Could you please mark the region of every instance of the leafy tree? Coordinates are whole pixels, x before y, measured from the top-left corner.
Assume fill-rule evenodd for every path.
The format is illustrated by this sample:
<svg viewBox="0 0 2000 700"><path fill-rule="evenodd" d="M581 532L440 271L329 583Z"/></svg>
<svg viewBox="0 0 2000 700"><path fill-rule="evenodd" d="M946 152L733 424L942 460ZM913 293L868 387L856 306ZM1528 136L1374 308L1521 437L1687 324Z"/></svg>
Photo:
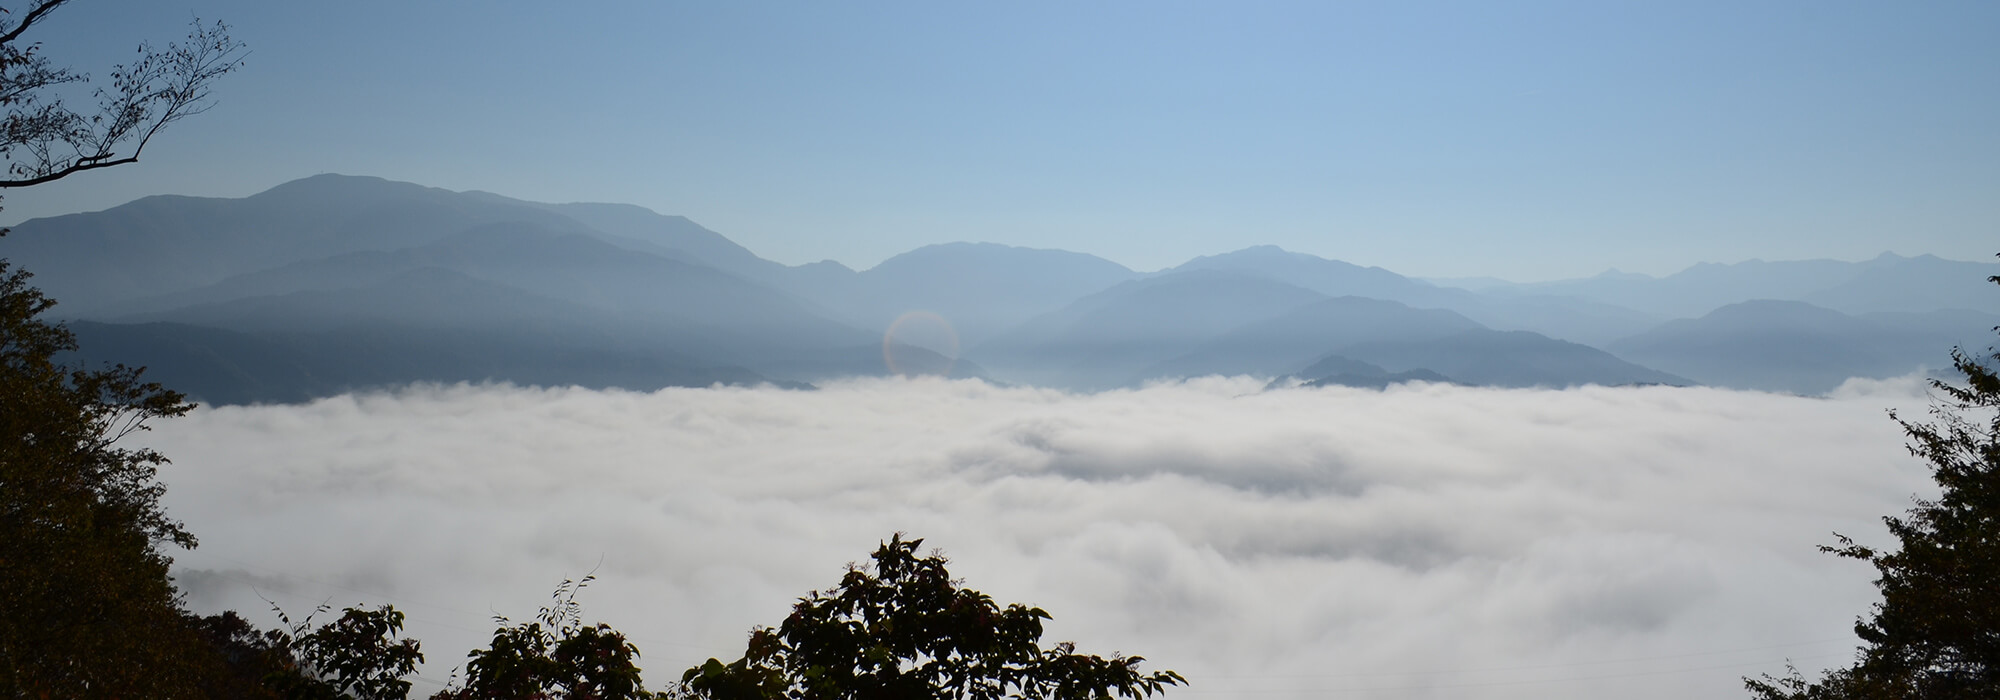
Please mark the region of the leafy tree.
<svg viewBox="0 0 2000 700"><path fill-rule="evenodd" d="M470 651L463 685L434 694L433 700L630 700L658 697L646 691L636 662L639 652L625 637L605 624L584 625L575 595L595 577L587 576L578 582L565 581L557 587L552 604L541 609L535 620L521 625L496 615L497 628L489 648Z"/></svg>
<svg viewBox="0 0 2000 700"><path fill-rule="evenodd" d="M2000 353L1991 349L1985 359L1955 348L1952 360L1964 383L1931 382L1938 395L1930 411L1936 421L1922 424L1895 417L1911 440L1910 453L1927 461L1941 493L1936 499L1919 499L1903 517L1889 516L1883 520L1901 546L1895 551L1877 550L1840 535L1840 546L1822 550L1874 564L1883 598L1854 629L1865 644L1855 665L1831 671L1815 683L1794 671L1786 678L1745 679L1751 694L1766 700L1856 698L2000 698L2000 373Z"/></svg>
<svg viewBox="0 0 2000 700"><path fill-rule="evenodd" d="M279 609L278 614L290 631L269 631L265 636L281 667L264 676L265 685L282 692L284 697L294 700L353 698L357 700L401 700L407 697L411 684L402 678L414 673L423 659L418 640L395 638L403 627L404 614L385 604L373 610L356 607L345 608L341 617L312 630L311 617L328 609L322 606L300 623L294 623Z"/></svg>
<svg viewBox="0 0 2000 700"><path fill-rule="evenodd" d="M373 610L348 607L339 619L312 629L310 618L328 609L323 606L302 621L294 624L281 610L277 611L286 628L261 631L232 611L203 618L188 618L222 667L203 682L203 694L208 697L278 700L400 700L407 697L411 683L401 679L413 673L423 657L415 640L395 638L402 626L403 615L388 605Z"/></svg>
<svg viewBox="0 0 2000 700"><path fill-rule="evenodd" d="M192 692L196 665L192 633L184 624L160 544L191 548L197 540L159 507L164 488L154 476L167 459L152 450L117 448L116 441L146 427L146 420L182 415L193 407L180 394L141 380L140 370L121 366L97 370L76 369L57 362L57 355L77 347L68 330L35 319L54 304L27 284L28 274L0 262L0 411L0 583L0 694L49 697L138 696L168 697Z"/></svg>
<svg viewBox="0 0 2000 700"><path fill-rule="evenodd" d="M260 630L232 610L218 615L203 617L189 615L185 618L204 646L213 652L218 668L202 682L200 695L207 697L270 700L280 700L285 697L273 689L304 682L303 675L297 669L296 661L275 642L274 633ZM276 680L282 678L299 680L295 682Z"/></svg>
<svg viewBox="0 0 2000 700"><path fill-rule="evenodd" d="M904 540L899 533L873 553L873 567L851 566L838 587L802 597L781 627L753 629L745 656L729 664L713 659L684 673L681 696L719 700L776 699L974 699L1023 698L1062 700L1110 697L1147 697L1186 680L1170 670L1145 674L1136 669L1143 657L1084 655L1067 642L1045 649L1039 645L1047 612L1014 603L1003 609L981 592L960 587L949 575L943 555L917 556L922 539Z"/></svg>
<svg viewBox="0 0 2000 700"><path fill-rule="evenodd" d="M0 697L201 697L218 687L220 662L182 612L161 545L193 548L196 539L160 509L156 471L167 459L152 450L119 448L115 444L153 419L181 415L192 408L182 395L141 379L141 370L120 365L96 370L67 366L57 358L77 345L67 329L37 320L54 302L26 284L29 274L0 262ZM141 45L139 60L113 68L109 86L96 89L90 114L69 108L63 87L87 82L88 76L54 64L26 35L68 0L45 0L14 7L0 6L0 159L7 162L0 188L32 186L88 170L134 162L149 140L168 124L206 109L212 81L240 66L241 45L228 37L226 26L196 24L187 41L156 50Z"/></svg>

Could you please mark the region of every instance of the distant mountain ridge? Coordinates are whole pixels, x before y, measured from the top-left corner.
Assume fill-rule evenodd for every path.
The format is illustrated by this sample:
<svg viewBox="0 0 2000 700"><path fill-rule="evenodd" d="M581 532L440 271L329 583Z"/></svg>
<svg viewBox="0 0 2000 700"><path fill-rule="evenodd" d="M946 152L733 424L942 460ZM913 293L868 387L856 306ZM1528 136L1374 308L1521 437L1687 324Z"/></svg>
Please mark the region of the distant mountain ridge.
<svg viewBox="0 0 2000 700"><path fill-rule="evenodd" d="M1417 309L1398 302L1354 296L1342 296L1313 302L1276 317L1235 327L1185 354L1147 368L1138 379L1245 373L1272 376L1296 373L1340 348L1371 341L1420 341L1437 339L1485 327L1455 312L1442 309Z"/></svg>
<svg viewBox="0 0 2000 700"><path fill-rule="evenodd" d="M1725 306L1699 318L1674 320L1650 331L1612 343L1607 348L1617 354L1704 382L1728 387L1807 394L1825 393L1852 377L1885 377L1906 374L1918 368L1940 369L1950 366L1949 349L1955 346L1978 350L1989 336L1982 331L2000 325L2000 314L1961 310L1869 314L1855 316L1797 301L1753 300Z"/></svg>
<svg viewBox="0 0 2000 700"><path fill-rule="evenodd" d="M1985 281L2000 265L1887 255L1854 264L1827 260L1700 265L1663 278L1625 274L1529 285L1479 278L1461 288L1404 277L1391 271L1260 245L1204 257L1156 273L1140 273L1094 255L987 243L945 243L918 248L858 272L831 261L793 267L773 262L684 217L622 204L533 202L366 177L319 174L240 199L151 196L103 211L29 220L0 240L0 255L28 270L85 338L86 357L153 366L154 375L214 402L297 401L338 392L418 381L503 381L631 388L765 382L800 387L836 377L918 371L1090 390L1213 373L1295 378L1309 385L1442 381L1507 387L1704 383L1817 394L1852 376L1887 376L1940 365L1944 349L2000 323L2000 303ZM916 347L884 335L893 321L913 311L949 327L958 349Z"/></svg>
<svg viewBox="0 0 2000 700"><path fill-rule="evenodd" d="M1197 269L1227 271L1290 283L1330 297L1353 296L1399 302L1418 308L1450 309L1485 325L1506 330L1526 330L1593 343L1600 343L1647 329L1666 319L1659 316L1609 304L1567 296L1532 294L1484 295L1457 288L1440 287L1375 267L1365 267L1284 250L1275 246L1256 246L1224 254L1197 258L1160 274Z"/></svg>
<svg viewBox="0 0 2000 700"><path fill-rule="evenodd" d="M1133 270L1095 256L1058 250L1034 249L996 244L959 242L925 246L892 257L870 269L842 277L823 275L817 280L798 276L783 285L801 294L845 304L852 323L866 327L885 327L906 312L919 311L933 312L952 322L963 342L970 346L1078 298L1137 277Z"/></svg>
<svg viewBox="0 0 2000 700"><path fill-rule="evenodd" d="M1024 325L1013 334L973 350L986 367L1027 374L1036 383L1090 390L1132 386L1149 380L1217 374L1290 375L1332 355L1348 357L1406 378L1442 375L1463 383L1515 387L1561 387L1582 384L1691 384L1686 379L1629 363L1597 349L1528 331L1496 331L1454 312L1441 309L1417 309L1398 302L1350 296L1330 298L1300 286L1252 274L1198 267L1125 283Z"/></svg>
<svg viewBox="0 0 2000 700"><path fill-rule="evenodd" d="M1285 282L1239 273L1198 269L1127 281L1079 300L1062 309L1031 320L1007 334L974 348L971 354L985 366L1018 375L1033 383L1084 389L1102 389L1129 385L1132 376L1146 367L1190 351L1218 335L1243 324L1277 316L1322 299L1322 295Z"/></svg>
<svg viewBox="0 0 2000 700"><path fill-rule="evenodd" d="M1755 299L1802 301L1851 314L1893 311L1925 311L1954 308L1991 310L1996 306L1986 278L2000 272L2000 265L1943 259L1930 255L1905 257L1886 252L1870 260L1852 263L1830 260L1776 261L1753 260L1731 264L1701 263L1662 278L1613 271L1591 278L1527 284L1486 284L1481 290L1496 295L1543 295L1568 296L1678 318L1698 317L1728 304Z"/></svg>

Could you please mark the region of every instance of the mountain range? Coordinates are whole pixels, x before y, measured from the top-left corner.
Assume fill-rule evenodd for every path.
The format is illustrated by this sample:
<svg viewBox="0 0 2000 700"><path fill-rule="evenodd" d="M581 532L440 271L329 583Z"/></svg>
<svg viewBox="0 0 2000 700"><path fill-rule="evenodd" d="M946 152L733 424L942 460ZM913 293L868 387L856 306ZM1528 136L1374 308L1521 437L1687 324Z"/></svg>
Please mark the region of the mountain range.
<svg viewBox="0 0 2000 700"><path fill-rule="evenodd" d="M84 360L146 365L153 377L211 403L285 402L411 382L495 381L635 389L769 382L800 387L835 377L919 372L1092 391L1214 373L1284 378L1282 384L1381 386L1404 380L1515 387L1597 384L1698 384L1810 394L1826 392L1850 377L1884 377L1945 366L1953 344L1977 349L2000 319L2000 297L1986 280L2000 265L1889 255L1854 263L1823 260L1702 265L1662 278L1612 272L1588 279L1529 284L1484 280L1432 283L1385 270L1263 246L1197 258L1165 270L1141 273L1093 255L983 243L946 243L913 250L862 271L828 261L794 266L772 262L685 218L621 204L548 204L365 177L320 174L239 199L152 196L107 210L30 220L0 239L0 257L30 271L80 338ZM888 332L914 311L948 325L944 340Z"/></svg>

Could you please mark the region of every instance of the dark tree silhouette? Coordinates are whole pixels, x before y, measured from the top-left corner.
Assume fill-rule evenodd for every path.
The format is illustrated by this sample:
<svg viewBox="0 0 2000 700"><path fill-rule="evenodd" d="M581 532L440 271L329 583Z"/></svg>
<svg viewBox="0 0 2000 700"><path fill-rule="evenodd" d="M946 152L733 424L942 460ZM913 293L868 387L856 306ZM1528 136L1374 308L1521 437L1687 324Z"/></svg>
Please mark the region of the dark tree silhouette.
<svg viewBox="0 0 2000 700"><path fill-rule="evenodd" d="M164 488L154 476L167 459L152 450L120 448L115 444L153 419L182 415L193 407L180 394L140 379L141 370L120 365L96 370L65 365L59 356L77 348L72 334L37 318L55 304L26 283L29 275L0 261L0 697L202 697L219 687L223 664L181 609L162 545L192 548L197 540L158 505ZM228 37L226 25L196 23L186 41L158 50L141 45L137 61L117 66L91 96L95 109L79 112L65 102L66 87L86 83L88 76L52 62L28 35L68 0L45 0L15 7L0 6L0 159L7 162L0 188L31 186L89 170L135 162L151 138L167 125L207 109L212 82L239 66L243 46Z"/></svg>
<svg viewBox="0 0 2000 700"><path fill-rule="evenodd" d="M153 419L181 415L192 408L181 395L140 379L140 370L119 366L93 371L60 364L57 355L76 348L70 332L35 318L54 304L27 284L28 274L0 262L0 583L0 697L169 697L193 692L192 636L182 619L162 545L192 548L197 540L159 507L164 487L153 477L166 458L151 450L121 448L115 444Z"/></svg>
<svg viewBox="0 0 2000 700"><path fill-rule="evenodd" d="M433 700L640 700L658 697L646 690L636 660L640 652L625 637L605 624L584 625L575 595L595 577L587 576L578 582L564 581L556 590L551 605L542 609L534 621L518 624L500 616L494 619L499 625L488 648L470 651L462 683L433 695Z"/></svg>
<svg viewBox="0 0 2000 700"><path fill-rule="evenodd" d="M1794 671L1786 678L1745 679L1751 693L1764 700L1858 698L2000 698L2000 374L2000 353L1990 348L1984 356L1954 349L1952 356L1963 383L1931 382L1936 393L1929 423L1907 421L1893 415L1910 439L1910 453L1927 461L1941 493L1936 499L1918 499L1906 515L1883 518L1901 546L1895 551L1877 550L1839 535L1840 545L1822 550L1874 564L1883 598L1854 628L1865 644L1854 666L1831 671L1815 683Z"/></svg>
<svg viewBox="0 0 2000 700"><path fill-rule="evenodd" d="M416 640L397 638L405 616L387 605L372 610L358 607L345 608L340 617L313 629L312 618L330 609L324 605L296 624L281 610L276 610L285 627L262 631L232 611L212 616L187 618L216 662L201 688L203 697L247 700L404 700L411 685L405 679L423 659Z"/></svg>
<svg viewBox="0 0 2000 700"><path fill-rule="evenodd" d="M404 677L413 674L423 659L418 640L397 637L403 626L404 614L385 604L373 610L357 607L346 608L340 617L315 629L310 626L312 616L294 625L280 610L279 616L291 629L265 633L285 664L284 673L266 679L266 685L285 689L290 698L352 698L356 700L403 700L412 686ZM313 614L327 611L324 605Z"/></svg>
<svg viewBox="0 0 2000 700"><path fill-rule="evenodd" d="M899 533L873 553L873 567L851 566L838 587L804 596L780 627L753 630L745 656L729 664L714 659L686 672L678 692L685 697L719 700L834 699L938 700L1020 698L1063 700L1110 697L1147 697L1186 680L1172 671L1141 673L1137 668L1143 657L1104 657L1076 653L1071 643L1040 647L1045 611L1013 603L1003 609L979 591L962 588L950 577L942 555L918 556L921 539L904 540Z"/></svg>

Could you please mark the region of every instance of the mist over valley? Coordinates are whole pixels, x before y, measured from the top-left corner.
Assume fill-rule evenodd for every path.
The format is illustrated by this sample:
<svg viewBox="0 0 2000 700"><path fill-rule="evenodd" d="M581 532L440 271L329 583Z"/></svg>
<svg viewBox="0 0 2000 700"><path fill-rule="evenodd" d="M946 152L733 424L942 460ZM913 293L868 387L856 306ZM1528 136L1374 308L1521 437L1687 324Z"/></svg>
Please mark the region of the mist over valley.
<svg viewBox="0 0 2000 700"><path fill-rule="evenodd" d="M201 611L393 602L429 649L474 648L492 614L526 615L560 579L596 575L583 599L592 619L614 620L659 668L682 668L719 654L892 532L928 537L983 591L1053 610L1052 635L1094 648L1134 650L1195 680L1175 695L1283 697L1692 697L1733 693L1746 673L1839 665L1856 643L1846 620L1872 598L1863 568L1816 552L1836 532L1875 534L1877 517L1930 490L1882 410L1923 411L1925 376L2000 323L1984 279L2000 266L1923 257L1698 266L1664 278L1619 274L1549 283L1437 282L1261 245L1140 272L1089 254L978 243L927 245L859 272L834 262L778 265L686 219L619 204L543 204L364 177L318 175L242 199L151 197L105 211L25 221L0 246L58 301L86 361L130 363L206 405L142 437L173 458L167 503L203 540L176 560L178 583ZM419 690L441 688L460 660L439 652L418 676Z"/></svg>
<svg viewBox="0 0 2000 700"><path fill-rule="evenodd" d="M1362 698L1397 700L1987 698L2000 683L2000 271L1992 244L2000 213L2000 4L1486 3L479 3L0 0L0 698L715 700Z"/></svg>
<svg viewBox="0 0 2000 700"><path fill-rule="evenodd" d="M1085 394L930 377L839 380L809 392L766 387L669 388L657 392L453 385L343 395L303 404L207 408L148 433L147 442L176 457L167 504L204 537L200 548L176 557L180 581L199 610L307 609L316 604L392 603L410 615L410 633L435 650L417 687L431 689L463 661L449 652L482 644L491 614L527 615L563 577L597 576L581 598L588 615L630 634L651 677L741 649L745 629L779 620L802 592L824 586L891 532L908 532L945 551L969 587L1050 610L1049 638L1139 654L1189 677L1188 697L1686 698L1740 693L1741 676L1781 670L1787 658L1810 671L1850 659L1852 615L1874 597L1867 566L1818 553L1834 530L1881 542L1877 517L1935 489L1902 450L1884 407L1920 412L1926 401L1915 379L1852 384L1834 399L1704 388L1594 386L1565 390L1475 388L1438 383L1266 390L1261 380L1215 378Z"/></svg>

